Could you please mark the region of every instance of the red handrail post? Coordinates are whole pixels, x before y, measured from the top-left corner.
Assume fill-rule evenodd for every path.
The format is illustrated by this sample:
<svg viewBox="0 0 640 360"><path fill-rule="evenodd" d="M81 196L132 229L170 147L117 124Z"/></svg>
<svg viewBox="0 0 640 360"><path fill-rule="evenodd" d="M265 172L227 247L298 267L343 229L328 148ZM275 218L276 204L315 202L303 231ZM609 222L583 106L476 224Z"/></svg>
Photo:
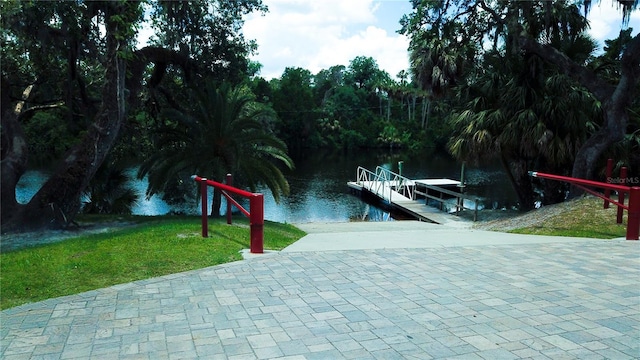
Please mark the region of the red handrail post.
<svg viewBox="0 0 640 360"><path fill-rule="evenodd" d="M250 197L250 250L251 253L263 253L263 244L264 236L263 232L264 228L264 196L261 194L255 194Z"/></svg>
<svg viewBox="0 0 640 360"><path fill-rule="evenodd" d="M609 159L607 160L606 173L606 181L609 183L611 180L613 168L613 159ZM611 190L609 189L605 189L604 192L604 198L609 199L610 198ZM610 204L608 200L605 200L604 201L604 209L608 209Z"/></svg>
<svg viewBox="0 0 640 360"><path fill-rule="evenodd" d="M226 214L227 224L232 224L232 216L231 212L232 206L231 202L227 199ZM226 184L229 186L233 186L233 179L231 174L227 174L226 177Z"/></svg>
<svg viewBox="0 0 640 360"><path fill-rule="evenodd" d="M627 168L623 166L620 170L620 184L623 185L626 183L627 173ZM624 209L618 205L617 210L617 224L621 224L623 220L623 211ZM625 196L624 192L620 191L619 194L619 203L624 205Z"/></svg>
<svg viewBox="0 0 640 360"><path fill-rule="evenodd" d="M204 238L208 236L207 216L208 212L206 203L207 199L207 186L212 186L222 191L227 196L227 201L237 207L244 214L249 217L251 237L250 248L251 253L263 253L264 227L264 198L263 194L253 193L224 184L202 178L193 174L192 179L197 182L201 182L202 208L202 233ZM250 199L250 211L248 211L227 194L227 192ZM232 213L228 210L228 214Z"/></svg>
<svg viewBox="0 0 640 360"><path fill-rule="evenodd" d="M627 230L626 237L627 240L639 240L640 230L640 187L632 187L630 190L629 202Z"/></svg>
<svg viewBox="0 0 640 360"><path fill-rule="evenodd" d="M206 178L202 178L200 182L201 189L202 223L202 237L207 239L208 235L208 206L207 202L208 192L208 186L207 188Z"/></svg>

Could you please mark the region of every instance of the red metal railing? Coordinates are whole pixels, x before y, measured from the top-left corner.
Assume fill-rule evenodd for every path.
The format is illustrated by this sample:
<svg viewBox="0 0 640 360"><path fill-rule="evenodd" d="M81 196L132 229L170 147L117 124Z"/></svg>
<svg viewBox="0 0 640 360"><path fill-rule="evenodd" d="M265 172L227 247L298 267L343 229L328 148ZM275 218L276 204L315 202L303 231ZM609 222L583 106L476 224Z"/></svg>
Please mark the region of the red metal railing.
<svg viewBox="0 0 640 360"><path fill-rule="evenodd" d="M628 211L628 221L626 235L626 240L638 240L640 232L640 187L635 186L633 187L600 182L589 180L536 172L529 172L530 176L546 179L566 182L578 187L589 193L604 199L606 202L610 202L617 206L620 214L623 208ZM587 186L613 191L617 191L619 195L619 201L615 201L602 194L588 188ZM624 205L624 194L629 194L629 206ZM621 215L619 217L621 223Z"/></svg>
<svg viewBox="0 0 640 360"><path fill-rule="evenodd" d="M202 237L208 237L208 207L207 203L208 191L208 185L220 190L227 200L227 223L231 225L231 205L237 207L243 214L249 218L250 224L250 253L263 253L264 227L264 198L263 194L253 193L231 186L232 179L231 175L227 175L227 184L220 183L197 176L198 175L192 175L193 180L200 183L201 189L202 215ZM249 199L250 212L243 208L238 202L233 199L229 193L244 197Z"/></svg>

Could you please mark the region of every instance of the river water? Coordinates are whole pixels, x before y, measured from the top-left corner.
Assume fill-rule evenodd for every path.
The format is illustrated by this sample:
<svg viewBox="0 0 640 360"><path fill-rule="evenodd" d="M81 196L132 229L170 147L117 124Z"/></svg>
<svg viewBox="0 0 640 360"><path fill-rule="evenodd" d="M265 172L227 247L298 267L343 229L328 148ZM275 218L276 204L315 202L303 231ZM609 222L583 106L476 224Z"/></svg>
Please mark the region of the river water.
<svg viewBox="0 0 640 360"><path fill-rule="evenodd" d="M357 167L362 166L370 170L375 170L376 166L382 166L398 173L398 162L403 161L402 174L412 179L443 178L460 179L461 165L446 155L432 154L416 155L410 156L401 152L395 152L366 150L349 153L322 151L315 152L294 158L296 169L285 173L291 189L290 196L282 197L280 203L276 204L268 189L259 189L265 196L265 219L285 223L368 221L390 221L395 219L389 212L366 203L350 193L346 183L356 180ZM480 197L480 207L491 209L510 209L516 207L516 196L499 166L495 165L477 167L466 165L464 176L468 194ZM175 211L191 214L200 214L200 202L195 200L191 203L179 208L173 208L157 196L145 199L146 180L131 179L131 186L140 194L140 199L132 211L137 215L163 215ZM31 198L49 175L43 171L28 171L21 179L16 190L16 195L19 202L25 203ZM134 175L136 171L132 169L130 174Z"/></svg>

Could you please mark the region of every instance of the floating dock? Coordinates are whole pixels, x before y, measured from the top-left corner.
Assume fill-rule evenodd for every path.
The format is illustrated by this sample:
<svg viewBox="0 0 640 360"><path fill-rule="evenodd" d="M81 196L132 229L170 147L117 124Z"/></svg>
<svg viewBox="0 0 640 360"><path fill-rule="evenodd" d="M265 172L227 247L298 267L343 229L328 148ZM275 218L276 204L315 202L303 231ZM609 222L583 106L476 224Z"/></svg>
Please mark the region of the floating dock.
<svg viewBox="0 0 640 360"><path fill-rule="evenodd" d="M357 173L357 181L346 183L353 193L358 194L366 200L371 200L382 203L391 208L416 218L421 221L426 221L441 224L447 224L465 222L462 218L450 214L428 204L430 199L441 203L455 197L455 213L457 214L464 209L463 203L465 199L475 202L474 222L477 217L477 198L464 195L460 191L463 185L460 181L449 179L425 179L413 180L383 168L377 167L375 173L359 166Z"/></svg>

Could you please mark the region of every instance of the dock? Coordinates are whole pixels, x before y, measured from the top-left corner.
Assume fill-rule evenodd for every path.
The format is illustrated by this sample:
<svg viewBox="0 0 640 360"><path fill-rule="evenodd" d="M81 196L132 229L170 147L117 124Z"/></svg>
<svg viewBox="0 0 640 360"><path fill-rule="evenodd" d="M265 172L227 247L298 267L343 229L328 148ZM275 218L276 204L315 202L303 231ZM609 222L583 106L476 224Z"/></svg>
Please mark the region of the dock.
<svg viewBox="0 0 640 360"><path fill-rule="evenodd" d="M469 200L475 203L474 216L474 222L477 218L477 198L461 193L462 185L460 181L445 178L437 179L410 179L381 167L377 167L375 171L370 171L362 167L358 167L357 174L357 180L346 183L352 192L360 195L363 199L377 202L415 218L420 221L425 221L440 224L466 223L464 219L441 210L436 207L428 205L431 200L442 203L453 198L455 199L455 215L464 210L464 199Z"/></svg>

